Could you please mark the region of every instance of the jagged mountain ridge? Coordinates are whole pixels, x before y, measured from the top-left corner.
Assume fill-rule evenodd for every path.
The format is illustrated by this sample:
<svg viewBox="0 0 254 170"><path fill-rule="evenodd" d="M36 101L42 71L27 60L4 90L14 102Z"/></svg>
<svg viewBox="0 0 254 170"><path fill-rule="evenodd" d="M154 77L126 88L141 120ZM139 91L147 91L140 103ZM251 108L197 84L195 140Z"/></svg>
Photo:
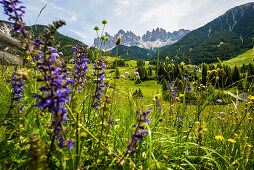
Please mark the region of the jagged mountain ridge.
<svg viewBox="0 0 254 170"><path fill-rule="evenodd" d="M190 32L190 33L174 44L170 46L160 53L162 59L168 56L172 59L178 62L185 60L185 62L191 61L192 64L199 64L203 62L210 63L218 62L217 58L220 58L222 60L227 60L234 57L239 54L244 52L249 49L253 47L254 29L254 3L252 2L239 6L235 7L227 11L222 15L212 21L201 27L197 29Z"/></svg>
<svg viewBox="0 0 254 170"><path fill-rule="evenodd" d="M134 33L131 31L125 31L121 29L118 32L118 33L113 36L112 36L106 32L105 36L109 38L109 41L107 43L107 49L111 49L115 47L115 42L119 35L121 35L122 39L121 44L127 46L137 46L141 48L145 48L148 49L152 48L156 48L172 44L174 43L183 37L191 31L187 30L181 29L179 31L169 32L161 28L156 28L158 29L153 29L151 32L147 31L144 35L140 36L138 36ZM102 44L102 49L106 49L106 43ZM98 44L97 43L97 38L95 38L94 41L94 45Z"/></svg>

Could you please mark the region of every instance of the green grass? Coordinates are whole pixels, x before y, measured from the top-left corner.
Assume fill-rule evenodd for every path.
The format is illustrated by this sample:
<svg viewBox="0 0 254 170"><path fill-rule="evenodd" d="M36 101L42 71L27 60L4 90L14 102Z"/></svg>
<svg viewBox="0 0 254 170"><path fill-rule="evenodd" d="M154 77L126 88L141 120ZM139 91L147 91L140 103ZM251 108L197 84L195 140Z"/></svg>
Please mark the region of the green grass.
<svg viewBox="0 0 254 170"><path fill-rule="evenodd" d="M237 66L238 67L243 65L243 64L247 65L246 64L253 62L252 58L254 55L254 49L251 49L249 50L243 54L239 55L236 57L226 61L223 61L223 63L229 65L231 67Z"/></svg>
<svg viewBox="0 0 254 170"><path fill-rule="evenodd" d="M80 158L80 164L82 168L107 169L131 169L134 164L137 169L236 169L250 169L254 163L252 149L254 142L252 137L254 125L250 118L253 118L253 113L250 106L233 99L231 103L226 105L220 105L212 101L213 97L218 93L224 93L216 89L215 94L200 90L196 87L193 88L193 94L197 96L198 104L185 103L181 97L181 102L174 101L170 103L162 100L154 101L154 95L161 92L161 86L155 80L145 81L139 84L135 84L135 77L133 73L136 69L132 67L119 67L120 74L130 73L130 77L114 79L112 69L106 69L106 75L105 79L108 83L107 89L105 87L102 99L104 102L107 95L110 100L104 113L103 108L96 110L91 107L90 100L94 94L94 81L91 79L87 79L80 93L75 93L74 106L67 102L69 120L63 124L66 129L66 138L74 140L74 149L72 152L66 147L59 149L56 142L55 148L50 166L65 169L71 169L76 160ZM6 126L1 126L0 137L0 167L12 166L12 169L22 169L33 152L44 158L45 156L42 151L49 152L45 147L49 148L51 139L50 135L53 130L51 126L52 114L48 112L41 116L40 109L31 106L37 100L32 98L32 94L38 92L39 85L32 77L33 70L27 70L30 74L30 79L26 81L24 96L21 103L26 105L25 111L21 114L14 110L12 111L13 117L7 117ZM151 113L147 117L151 119L151 123L143 123L143 129L149 131L149 134L144 135L144 142L138 142L136 148L138 152L132 160L128 155L124 160L128 163L123 165L118 163L116 157L123 157L134 130L133 126L137 124L137 119L141 116L136 114L137 109L144 111L151 109ZM10 78L12 71L11 66L7 75L1 77L0 85L0 110L1 108L0 120L3 120L10 104L10 99L11 91L10 84L5 81ZM133 98L132 93L139 88L143 91L144 98ZM31 147L30 137L36 135L41 143L34 145L34 152ZM35 161L44 161L32 156L32 159L38 168L43 166ZM76 151L77 141L80 142L80 154L77 158ZM107 122L109 117L115 121L113 126L109 127ZM218 135L223 135L223 140L219 141L214 138ZM179 128L179 117L183 118L183 126ZM224 101L230 96L224 95L221 99ZM89 77L92 72L92 64L90 64ZM229 142L228 139L236 140L236 143ZM8 125L8 122L13 122L14 126ZM79 122L77 122L76 116L80 116ZM161 110L156 107L159 102ZM106 126L102 126L102 118ZM111 88L115 83L116 89ZM198 129L203 129L199 134ZM78 138L76 138L77 131L79 134ZM225 111L225 115L220 113ZM100 140L100 146L97 144ZM102 135L102 127L104 128Z"/></svg>

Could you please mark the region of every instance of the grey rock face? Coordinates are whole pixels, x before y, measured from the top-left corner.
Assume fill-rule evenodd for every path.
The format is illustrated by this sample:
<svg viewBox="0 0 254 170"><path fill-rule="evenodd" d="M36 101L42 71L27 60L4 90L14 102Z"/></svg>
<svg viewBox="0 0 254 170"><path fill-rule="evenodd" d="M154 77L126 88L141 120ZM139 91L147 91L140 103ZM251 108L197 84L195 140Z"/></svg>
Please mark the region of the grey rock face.
<svg viewBox="0 0 254 170"><path fill-rule="evenodd" d="M107 48L105 41L102 45L102 49L106 50L107 49L111 49L115 47L115 42L117 38L121 35L122 41L121 40L121 45L130 46L138 46L144 48L155 48L171 44L177 41L190 32L189 30L180 29L179 31L175 31L172 33L165 30L161 28L156 28L158 29L153 29L151 32L147 31L142 37L137 35L131 31L129 31L119 30L118 33L113 36L109 35L106 31L105 36L109 38L109 40L107 43ZM97 38L95 38L94 40L94 44L96 47L97 43Z"/></svg>

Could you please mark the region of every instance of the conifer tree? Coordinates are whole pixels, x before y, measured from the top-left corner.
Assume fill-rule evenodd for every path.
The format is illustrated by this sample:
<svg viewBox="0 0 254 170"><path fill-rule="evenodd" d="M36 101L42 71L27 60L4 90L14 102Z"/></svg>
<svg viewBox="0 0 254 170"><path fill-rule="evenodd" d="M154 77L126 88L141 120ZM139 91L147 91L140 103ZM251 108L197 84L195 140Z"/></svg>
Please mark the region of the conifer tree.
<svg viewBox="0 0 254 170"><path fill-rule="evenodd" d="M234 68L234 70L232 76L232 81L235 82L239 80L240 80L240 74L238 69L236 65Z"/></svg>
<svg viewBox="0 0 254 170"><path fill-rule="evenodd" d="M207 75L207 66L204 62L202 65L202 79L201 83L205 86L206 86L207 78L206 79Z"/></svg>

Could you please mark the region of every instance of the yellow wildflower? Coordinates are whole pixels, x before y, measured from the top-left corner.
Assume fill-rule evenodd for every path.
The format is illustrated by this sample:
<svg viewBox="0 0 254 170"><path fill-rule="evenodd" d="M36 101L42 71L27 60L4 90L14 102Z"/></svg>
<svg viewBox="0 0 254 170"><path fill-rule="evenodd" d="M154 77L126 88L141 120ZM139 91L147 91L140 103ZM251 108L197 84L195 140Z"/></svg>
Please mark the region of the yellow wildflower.
<svg viewBox="0 0 254 170"><path fill-rule="evenodd" d="M168 60L169 60L169 57L167 55L165 59Z"/></svg>
<svg viewBox="0 0 254 170"><path fill-rule="evenodd" d="M218 135L214 137L216 138L214 139L219 140L224 140L224 137L222 135Z"/></svg>
<svg viewBox="0 0 254 170"><path fill-rule="evenodd" d="M25 138L22 136L19 137L20 140L24 140Z"/></svg>
<svg viewBox="0 0 254 170"><path fill-rule="evenodd" d="M27 58L27 60L31 60L32 58L30 54L29 56L27 56L26 60Z"/></svg>
<svg viewBox="0 0 254 170"><path fill-rule="evenodd" d="M236 143L237 142L233 139L228 139L228 141L232 143Z"/></svg>
<svg viewBox="0 0 254 170"><path fill-rule="evenodd" d="M213 72L209 70L208 69L207 74L211 74Z"/></svg>
<svg viewBox="0 0 254 170"><path fill-rule="evenodd" d="M183 61L180 63L182 67L183 65L184 67L185 63Z"/></svg>
<svg viewBox="0 0 254 170"><path fill-rule="evenodd" d="M220 68L217 68L217 71L220 71Z"/></svg>
<svg viewBox="0 0 254 170"><path fill-rule="evenodd" d="M250 95L247 97L251 100L254 100L254 96Z"/></svg>
<svg viewBox="0 0 254 170"><path fill-rule="evenodd" d="M184 94L179 94L180 99L181 98L184 97Z"/></svg>
<svg viewBox="0 0 254 170"><path fill-rule="evenodd" d="M252 117L248 117L248 120L251 121L254 119Z"/></svg>
<svg viewBox="0 0 254 170"><path fill-rule="evenodd" d="M253 101L249 101L248 104L253 104Z"/></svg>
<svg viewBox="0 0 254 170"><path fill-rule="evenodd" d="M216 80L219 80L219 78L220 77L216 76Z"/></svg>

